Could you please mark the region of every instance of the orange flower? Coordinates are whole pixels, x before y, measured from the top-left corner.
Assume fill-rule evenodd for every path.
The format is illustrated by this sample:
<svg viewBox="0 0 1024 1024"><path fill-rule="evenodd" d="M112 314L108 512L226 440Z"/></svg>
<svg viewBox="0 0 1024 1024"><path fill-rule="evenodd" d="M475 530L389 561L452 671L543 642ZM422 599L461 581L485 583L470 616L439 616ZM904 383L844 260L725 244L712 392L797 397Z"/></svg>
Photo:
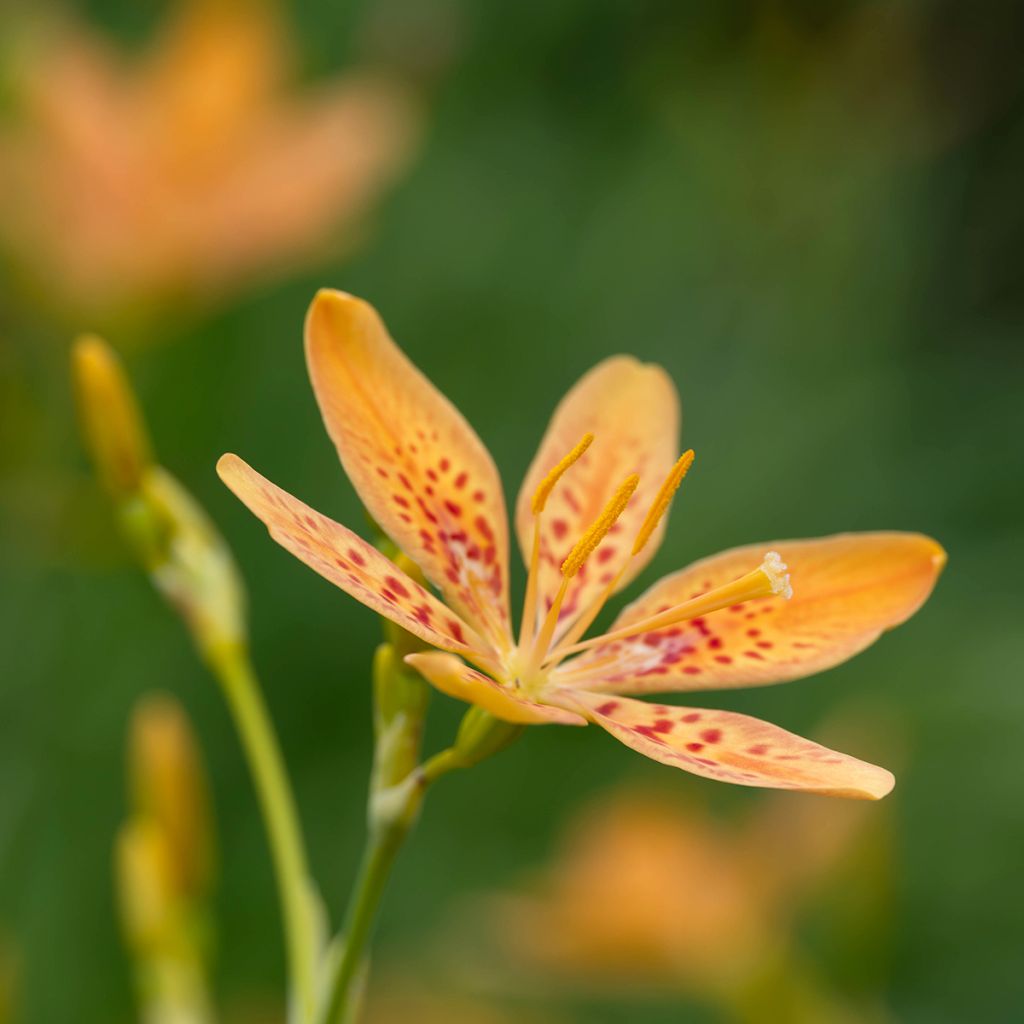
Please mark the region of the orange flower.
<svg viewBox="0 0 1024 1024"><path fill-rule="evenodd" d="M490 904L491 920L505 959L556 973L566 981L585 978L604 984L639 984L678 987L726 998L762 977L768 965L784 962L798 907L826 880L878 839L866 833L862 807L846 803L793 803L778 796L766 801L744 820L727 823L715 819L707 810L647 789L627 788L604 797L571 822L555 859L528 891L504 894ZM829 838L823 850L821 833Z"/></svg>
<svg viewBox="0 0 1024 1024"><path fill-rule="evenodd" d="M333 242L335 228L342 227L351 243L363 213L408 157L416 117L409 97L396 81L355 71L294 96L287 91L288 42L271 0L184 0L146 53L130 62L80 25L46 36L26 58L15 86L21 118L0 136L0 231L21 260L77 311L102 312L183 294L201 297L224 290L253 275L282 270Z"/></svg>
<svg viewBox="0 0 1024 1024"><path fill-rule="evenodd" d="M342 463L370 514L441 592L440 600L352 532L273 485L235 455L225 455L217 466L223 480L264 523L279 543L336 585L439 650L406 657L437 688L513 723L597 724L631 748L665 764L726 782L877 799L894 785L890 772L817 745L755 718L730 712L649 703L634 698L660 691L687 692L789 681L843 662L919 609L946 560L938 543L918 534L871 533L745 546L705 559L666 577L626 608L605 636L580 639L606 601L645 568L660 540L669 503L693 457L690 451L675 461L679 415L676 391L663 369L623 356L606 359L583 377L560 404L524 481L516 507L516 531L529 572L521 631L513 636L508 598L508 534L501 481L487 450L460 414L401 353L371 305L341 292L323 290L311 306L306 324L306 352L314 391ZM790 599L789 577L776 547L785 553L797 591Z"/></svg>

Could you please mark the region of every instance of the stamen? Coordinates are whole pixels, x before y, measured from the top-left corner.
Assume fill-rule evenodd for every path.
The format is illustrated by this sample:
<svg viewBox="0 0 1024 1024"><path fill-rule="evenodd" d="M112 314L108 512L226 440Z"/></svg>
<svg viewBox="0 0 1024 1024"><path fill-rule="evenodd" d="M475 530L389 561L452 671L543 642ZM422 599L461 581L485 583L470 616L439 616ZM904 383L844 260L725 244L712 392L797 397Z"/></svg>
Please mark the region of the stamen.
<svg viewBox="0 0 1024 1024"><path fill-rule="evenodd" d="M682 454L660 488L637 535L631 554L636 556L645 546L670 504L681 483L694 461L695 452L691 449Z"/></svg>
<svg viewBox="0 0 1024 1024"><path fill-rule="evenodd" d="M576 544L561 566L562 575L569 580L576 575L589 557L605 537L625 509L639 482L639 475L633 474L622 483L609 501L600 515Z"/></svg>
<svg viewBox="0 0 1024 1024"><path fill-rule="evenodd" d="M520 629L519 645L520 649L525 649L529 643L536 625L537 580L539 571L540 537L540 530L541 518L539 514L534 517L533 534L530 559Z"/></svg>
<svg viewBox="0 0 1024 1024"><path fill-rule="evenodd" d="M540 546L541 518L547 501L556 485L562 476L586 451L594 440L594 434L588 432L573 449L558 462L547 474L535 492L532 499L531 508L534 518L534 526L525 596L520 628L519 647L524 650L529 644L535 628Z"/></svg>
<svg viewBox="0 0 1024 1024"><path fill-rule="evenodd" d="M761 565L734 582L724 585L674 607L609 633L557 651L559 658L606 643L661 629L679 622L694 619L724 608L759 598L777 595L789 600L793 593L787 568L777 552L770 551L765 556Z"/></svg>
<svg viewBox="0 0 1024 1024"><path fill-rule="evenodd" d="M551 493L561 477L586 451L594 440L594 433L586 433L578 444L551 469L542 481L535 492L532 500L531 509L535 516L542 512Z"/></svg>
<svg viewBox="0 0 1024 1024"><path fill-rule="evenodd" d="M560 663L568 651L587 631L618 586L629 565L629 561L643 549L671 502L694 460L694 451L690 449L682 454L664 481L651 505L638 533L630 556L597 597L590 604L562 639L558 647L551 652L545 664L548 669Z"/></svg>
<svg viewBox="0 0 1024 1024"><path fill-rule="evenodd" d="M791 599L793 595L790 576L787 571L788 567L777 551L768 551L765 556L760 569L768 578L771 585L773 594L782 596L787 600Z"/></svg>
<svg viewBox="0 0 1024 1024"><path fill-rule="evenodd" d="M626 507L639 482L639 477L634 473L620 485L599 516L573 548L561 567L563 577L559 589L535 639L532 643L524 677L529 680L542 665L557 627L562 605L568 590L569 583L609 531Z"/></svg>

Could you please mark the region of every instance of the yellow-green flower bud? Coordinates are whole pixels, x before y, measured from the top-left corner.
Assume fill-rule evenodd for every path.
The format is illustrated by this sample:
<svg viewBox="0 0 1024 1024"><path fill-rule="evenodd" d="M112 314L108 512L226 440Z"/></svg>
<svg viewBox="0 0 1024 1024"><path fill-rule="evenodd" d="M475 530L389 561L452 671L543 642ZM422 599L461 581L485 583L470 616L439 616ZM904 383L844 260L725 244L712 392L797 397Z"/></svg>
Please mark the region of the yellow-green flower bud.
<svg viewBox="0 0 1024 1024"><path fill-rule="evenodd" d="M140 700L132 716L129 741L129 773L135 815L155 822L164 837L171 860L174 887L182 898L200 898L208 887L213 871L213 846L208 794L196 743L185 714L178 702L165 694L150 694Z"/></svg>
<svg viewBox="0 0 1024 1024"><path fill-rule="evenodd" d="M152 462L151 448L139 406L118 358L110 346L96 335L83 335L75 341L72 358L73 372L84 437L101 479L114 497L120 500L130 497L138 491L145 470Z"/></svg>

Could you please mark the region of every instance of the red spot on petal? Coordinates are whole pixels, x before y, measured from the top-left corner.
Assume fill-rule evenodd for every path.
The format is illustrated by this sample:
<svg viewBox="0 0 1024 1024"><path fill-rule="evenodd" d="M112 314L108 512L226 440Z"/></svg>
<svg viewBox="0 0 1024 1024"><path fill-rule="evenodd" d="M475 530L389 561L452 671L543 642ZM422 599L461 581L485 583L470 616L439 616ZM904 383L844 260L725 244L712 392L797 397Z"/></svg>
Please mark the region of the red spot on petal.
<svg viewBox="0 0 1024 1024"><path fill-rule="evenodd" d="M697 742L691 742L686 744L686 749L692 752L698 752L704 749L705 744Z"/></svg>
<svg viewBox="0 0 1024 1024"><path fill-rule="evenodd" d="M725 655L718 655L713 659L717 662L723 664L731 664L733 660L732 657Z"/></svg>
<svg viewBox="0 0 1024 1024"><path fill-rule="evenodd" d="M358 566L365 566L366 561L362 554L354 548L350 548L347 552L348 557Z"/></svg>
<svg viewBox="0 0 1024 1024"><path fill-rule="evenodd" d="M400 580L392 576L387 576L385 580L386 585L395 593L404 598L408 598L410 594L408 590Z"/></svg>
<svg viewBox="0 0 1024 1024"><path fill-rule="evenodd" d="M693 723L698 721L702 718L701 713L695 712L690 712L681 717L681 721L687 723Z"/></svg>
<svg viewBox="0 0 1024 1024"><path fill-rule="evenodd" d="M455 517L461 516L462 509L458 504L450 500L445 500L444 505L448 512Z"/></svg>
<svg viewBox="0 0 1024 1024"><path fill-rule="evenodd" d="M720 742L722 735L721 729L711 728L702 731L699 735L706 743L713 744Z"/></svg>
<svg viewBox="0 0 1024 1024"><path fill-rule="evenodd" d="M447 472L450 468L451 463L449 459L445 457L440 460L439 467L442 472Z"/></svg>
<svg viewBox="0 0 1024 1024"><path fill-rule="evenodd" d="M697 666L691 665L683 667L682 671L686 674L693 675L700 674L703 670Z"/></svg>
<svg viewBox="0 0 1024 1024"><path fill-rule="evenodd" d="M462 470L456 477L453 482L456 489L460 489L464 488L468 480L468 473Z"/></svg>
<svg viewBox="0 0 1024 1024"><path fill-rule="evenodd" d="M595 709L595 713L602 715L609 715L613 712L620 706L620 702L612 700L604 703Z"/></svg>
<svg viewBox="0 0 1024 1024"><path fill-rule="evenodd" d="M762 756L766 754L769 746L765 744L758 744L748 748L747 753L757 756Z"/></svg>

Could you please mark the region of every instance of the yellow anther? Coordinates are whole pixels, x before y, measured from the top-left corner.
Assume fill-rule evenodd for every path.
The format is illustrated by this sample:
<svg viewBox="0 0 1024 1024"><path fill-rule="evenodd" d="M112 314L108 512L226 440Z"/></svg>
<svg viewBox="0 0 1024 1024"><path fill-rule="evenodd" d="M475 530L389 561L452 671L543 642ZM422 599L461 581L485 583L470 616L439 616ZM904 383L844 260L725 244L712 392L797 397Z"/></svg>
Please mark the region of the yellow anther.
<svg viewBox="0 0 1024 1024"><path fill-rule="evenodd" d="M695 452L691 449L682 454L660 488L637 535L632 552L634 556L640 552L646 544L671 503L673 497L687 473L694 460Z"/></svg>
<svg viewBox="0 0 1024 1024"><path fill-rule="evenodd" d="M595 436L591 433L587 433L573 449L566 455L550 470L536 490L533 497L531 506L533 514L537 515L542 512L551 493L561 477L586 451L593 442Z"/></svg>
<svg viewBox="0 0 1024 1024"><path fill-rule="evenodd" d="M639 483L639 475L633 474L622 483L609 501L600 515L575 545L561 567L562 574L568 579L574 577L603 539L623 512Z"/></svg>

